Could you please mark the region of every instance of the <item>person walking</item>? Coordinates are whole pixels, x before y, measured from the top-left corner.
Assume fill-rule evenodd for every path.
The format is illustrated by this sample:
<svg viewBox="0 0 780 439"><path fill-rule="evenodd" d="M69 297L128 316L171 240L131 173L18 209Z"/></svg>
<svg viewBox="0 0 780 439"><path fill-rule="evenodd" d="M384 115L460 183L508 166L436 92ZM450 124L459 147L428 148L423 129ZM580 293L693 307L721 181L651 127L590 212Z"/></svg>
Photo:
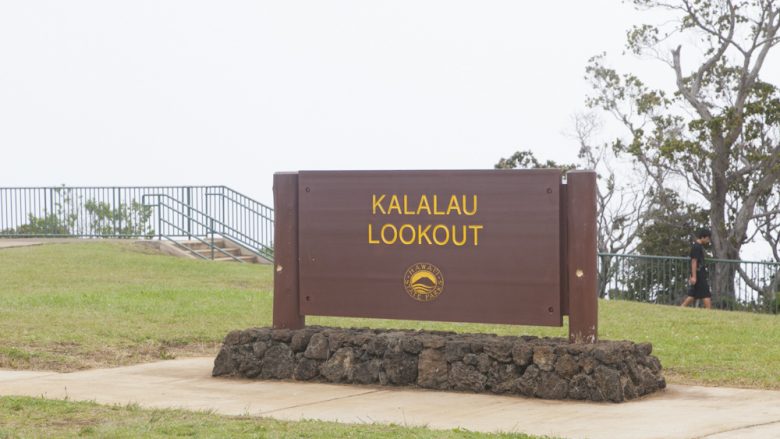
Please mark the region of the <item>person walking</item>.
<svg viewBox="0 0 780 439"><path fill-rule="evenodd" d="M692 244L690 253L691 273L689 280L689 285L688 295L680 306L685 307L691 304L697 299L701 299L706 309L711 309L711 293L708 281L708 274L707 269L704 263L705 257L704 246L710 244L711 232L709 229L700 229L697 233L695 242Z"/></svg>

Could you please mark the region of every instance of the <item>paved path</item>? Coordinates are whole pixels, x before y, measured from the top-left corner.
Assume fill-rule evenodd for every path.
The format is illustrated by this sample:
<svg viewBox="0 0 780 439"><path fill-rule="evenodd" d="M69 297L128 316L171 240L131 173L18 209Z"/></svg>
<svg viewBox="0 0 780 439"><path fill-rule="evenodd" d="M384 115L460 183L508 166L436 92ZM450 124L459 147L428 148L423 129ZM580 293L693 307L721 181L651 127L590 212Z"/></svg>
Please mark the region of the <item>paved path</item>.
<svg viewBox="0 0 780 439"><path fill-rule="evenodd" d="M0 249L7 248L19 247L23 247L44 244L40 240L15 238L13 239L4 238L0 240Z"/></svg>
<svg viewBox="0 0 780 439"><path fill-rule="evenodd" d="M120 242L128 242L127 240L123 240L111 238L92 239L86 238L0 238L0 249L8 248L25 247L49 244L76 243L103 242L107 241Z"/></svg>
<svg viewBox="0 0 780 439"><path fill-rule="evenodd" d="M0 370L0 395L23 395L124 404L137 403L142 407L211 410L219 414L261 416L287 420L314 419L353 423L391 423L440 429L464 428L469 430L491 432L520 432L569 438L700 438L715 439L738 438L780 438L780 392L738 389L672 385L664 392L636 401L620 404L549 401L516 397L397 388L211 378L212 358L189 358L110 369L97 369L65 374L58 373Z"/></svg>

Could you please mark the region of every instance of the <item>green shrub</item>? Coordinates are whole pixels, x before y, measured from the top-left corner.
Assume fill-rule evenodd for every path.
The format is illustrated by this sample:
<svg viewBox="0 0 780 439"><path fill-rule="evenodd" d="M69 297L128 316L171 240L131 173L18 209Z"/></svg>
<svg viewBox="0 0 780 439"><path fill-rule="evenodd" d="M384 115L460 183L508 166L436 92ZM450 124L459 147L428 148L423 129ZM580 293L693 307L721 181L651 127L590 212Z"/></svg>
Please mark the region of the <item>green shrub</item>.
<svg viewBox="0 0 780 439"><path fill-rule="evenodd" d="M7 229L0 232L4 235L48 235L67 236L71 235L71 228L76 219L74 215L72 222L70 216L62 218L56 214L49 214L42 217L37 217L33 214L29 214L27 224L19 226L14 229Z"/></svg>
<svg viewBox="0 0 780 439"><path fill-rule="evenodd" d="M150 228L149 223L152 213L152 206L146 206L133 200L129 205L123 203L113 210L107 202L97 202L90 200L83 205L90 217L90 223L91 233L102 236L138 237L139 236L152 237L155 231Z"/></svg>

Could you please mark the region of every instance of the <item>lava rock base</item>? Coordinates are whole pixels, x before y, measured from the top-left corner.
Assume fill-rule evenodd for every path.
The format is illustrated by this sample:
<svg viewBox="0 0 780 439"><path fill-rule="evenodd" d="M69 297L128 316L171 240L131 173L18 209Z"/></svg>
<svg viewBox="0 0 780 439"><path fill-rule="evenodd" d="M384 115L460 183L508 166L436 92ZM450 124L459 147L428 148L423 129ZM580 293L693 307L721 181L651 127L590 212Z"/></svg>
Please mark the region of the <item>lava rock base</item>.
<svg viewBox="0 0 780 439"><path fill-rule="evenodd" d="M349 329L310 326L299 330L259 328L231 332L226 337L214 365L213 376L232 376L261 379L288 379L336 383L411 386L433 389L511 394L542 398L622 402L666 388L659 360L651 355L652 345L648 343L637 344L627 341L603 341L593 344L573 344L564 339L527 336L498 336L490 334L462 334L450 332Z"/></svg>

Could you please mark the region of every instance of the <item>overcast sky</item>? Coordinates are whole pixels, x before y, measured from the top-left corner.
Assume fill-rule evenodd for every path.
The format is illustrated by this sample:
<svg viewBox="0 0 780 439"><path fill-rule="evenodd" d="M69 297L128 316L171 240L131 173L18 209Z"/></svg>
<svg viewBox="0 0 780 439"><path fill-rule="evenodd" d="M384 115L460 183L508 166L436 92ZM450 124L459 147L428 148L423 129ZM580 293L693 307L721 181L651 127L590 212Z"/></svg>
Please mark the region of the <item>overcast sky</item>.
<svg viewBox="0 0 780 439"><path fill-rule="evenodd" d="M541 158L574 161L577 143L563 133L572 129L571 115L582 110L587 85L583 77L587 58L606 50L613 66L665 81L667 67L621 55L626 30L642 17L617 0L544 2L514 1L209 1L4 1L0 5L0 186L97 185L227 185L270 205L273 172L316 169L490 169L499 159L519 149L531 149Z"/></svg>

